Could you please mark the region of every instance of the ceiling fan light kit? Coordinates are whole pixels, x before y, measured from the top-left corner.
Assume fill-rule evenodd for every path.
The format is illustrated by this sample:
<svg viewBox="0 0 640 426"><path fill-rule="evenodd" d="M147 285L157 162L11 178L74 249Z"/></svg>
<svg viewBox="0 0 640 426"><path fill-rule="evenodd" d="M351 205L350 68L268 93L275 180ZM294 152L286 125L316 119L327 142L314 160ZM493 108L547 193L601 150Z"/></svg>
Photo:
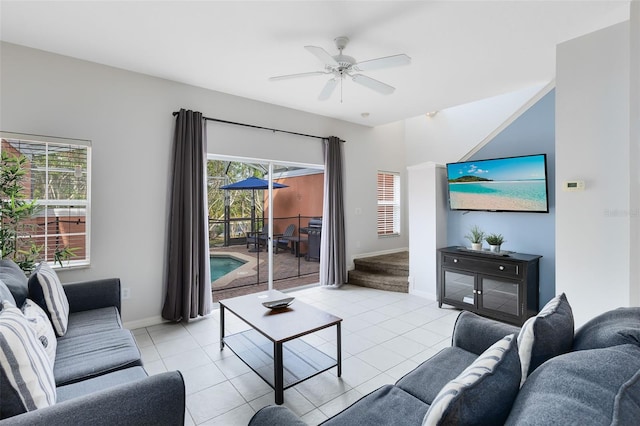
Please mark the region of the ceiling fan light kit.
<svg viewBox="0 0 640 426"><path fill-rule="evenodd" d="M323 71L315 71L271 77L269 81L277 81L286 79L320 75L332 75L320 93L318 99L323 101L330 98L338 84L348 77L354 82L384 95L389 95L395 91L394 87L357 72L374 70L410 64L412 59L406 54L400 54L357 62L353 57L342 54L349 41L348 37L342 36L334 39L335 44L340 54L332 56L323 47L313 46L305 46L305 49L321 61L325 66Z"/></svg>

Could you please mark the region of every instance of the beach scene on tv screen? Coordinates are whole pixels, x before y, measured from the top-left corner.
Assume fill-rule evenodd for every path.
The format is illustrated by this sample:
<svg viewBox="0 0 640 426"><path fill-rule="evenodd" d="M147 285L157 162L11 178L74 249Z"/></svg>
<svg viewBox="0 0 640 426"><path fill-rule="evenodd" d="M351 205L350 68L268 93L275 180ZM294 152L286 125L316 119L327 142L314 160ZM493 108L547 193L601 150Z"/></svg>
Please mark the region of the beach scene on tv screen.
<svg viewBox="0 0 640 426"><path fill-rule="evenodd" d="M469 210L497 210L547 212L547 199L545 165L545 157L541 155L475 161L447 164L450 204L452 209Z"/></svg>

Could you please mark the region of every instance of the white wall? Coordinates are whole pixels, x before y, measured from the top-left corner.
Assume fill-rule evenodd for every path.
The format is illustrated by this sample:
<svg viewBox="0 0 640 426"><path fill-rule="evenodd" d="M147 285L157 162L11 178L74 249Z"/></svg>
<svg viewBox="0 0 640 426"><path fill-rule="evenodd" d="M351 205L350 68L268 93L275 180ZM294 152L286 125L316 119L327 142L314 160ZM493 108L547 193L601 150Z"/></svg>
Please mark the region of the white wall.
<svg viewBox="0 0 640 426"><path fill-rule="evenodd" d="M637 151L637 140L633 141L635 149L631 149L630 130L629 22L625 22L561 44L557 47L556 104L556 289L558 293L565 292L573 308L577 325L599 313L613 308L630 305L630 283L636 281L637 277L631 277L630 262L637 263L638 258L630 259L631 248L639 244L637 235L631 235L631 223L639 220L639 212L630 210L640 195L630 185L631 170L638 170L639 160L629 154ZM579 192L564 192L561 188L562 182L573 179L585 180L586 190Z"/></svg>
<svg viewBox="0 0 640 426"><path fill-rule="evenodd" d="M437 249L447 245L447 217L448 213L446 187L446 170L444 166L433 163L424 163L422 164L408 167L410 239L409 245L410 261L410 293L436 300L437 296Z"/></svg>
<svg viewBox="0 0 640 426"><path fill-rule="evenodd" d="M536 85L525 89L442 110L432 117L424 115L405 120L406 161L408 166L429 162L442 164L459 161L492 135L498 129L514 120L522 107L530 102L545 86Z"/></svg>
<svg viewBox="0 0 640 426"><path fill-rule="evenodd" d="M630 183L630 194L640 194L640 167L636 167L640 161L640 2L635 1L630 4L630 30L629 35L630 47L630 163L631 176ZM640 262L632 261L630 265L630 301L632 306L640 306ZM630 236L632 243L630 247L630 259L640 259L640 244L633 244L634 241L640 241L640 221L637 214L635 220L631 220L631 229ZM640 197L630 197L630 210L640 215Z"/></svg>
<svg viewBox="0 0 640 426"><path fill-rule="evenodd" d="M159 321L164 294L164 268L169 178L174 117L170 114L181 107L203 112L206 116L323 136L335 135L345 140L345 189L347 258L362 253L399 249L408 246L406 219L399 238L377 239L375 226L376 204L376 173L378 169L402 172L402 179L406 182L403 123L397 123L373 129L237 97L2 42L0 46L1 71L0 130L21 133L88 139L93 142L92 187L92 263L91 268L61 272L62 281L119 276L124 286L131 288L131 298L123 302L123 319L130 326L140 326ZM320 157L305 143L304 148L292 147L290 143L274 140L270 147L246 144L239 155L254 157L267 151L280 154L288 160L308 162ZM219 142L210 139L209 143L216 147ZM361 215L354 215L356 207L361 209Z"/></svg>

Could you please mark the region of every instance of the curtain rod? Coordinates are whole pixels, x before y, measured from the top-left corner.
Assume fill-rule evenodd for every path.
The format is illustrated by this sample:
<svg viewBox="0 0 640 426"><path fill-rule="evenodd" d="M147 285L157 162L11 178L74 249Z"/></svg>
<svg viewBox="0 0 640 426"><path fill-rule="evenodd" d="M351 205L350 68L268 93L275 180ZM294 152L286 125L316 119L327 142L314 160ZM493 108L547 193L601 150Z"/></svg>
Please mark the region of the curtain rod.
<svg viewBox="0 0 640 426"><path fill-rule="evenodd" d="M208 121L212 121L226 124L230 124L240 126L253 128L278 132L300 136L319 139L324 140L328 139L327 137L323 137L319 136L300 133L285 130L270 128L254 125L249 124L230 121L207 117L203 116L203 120ZM173 112L173 116L177 116L178 112Z"/></svg>

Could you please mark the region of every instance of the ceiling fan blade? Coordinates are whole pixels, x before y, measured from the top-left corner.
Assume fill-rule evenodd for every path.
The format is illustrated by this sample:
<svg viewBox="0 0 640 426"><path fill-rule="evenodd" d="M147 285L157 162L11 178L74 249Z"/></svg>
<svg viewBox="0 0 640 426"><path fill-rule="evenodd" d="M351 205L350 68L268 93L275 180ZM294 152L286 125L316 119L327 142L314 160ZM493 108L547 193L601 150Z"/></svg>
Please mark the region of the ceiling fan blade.
<svg viewBox="0 0 640 426"><path fill-rule="evenodd" d="M325 50L323 48L315 46L305 46L305 49L311 53L318 58L321 62L327 66L334 67L339 66L338 62Z"/></svg>
<svg viewBox="0 0 640 426"><path fill-rule="evenodd" d="M356 64L355 66L358 70L362 71L366 71L379 69L396 66L407 65L411 63L411 58L405 54L396 55L363 61Z"/></svg>
<svg viewBox="0 0 640 426"><path fill-rule="evenodd" d="M312 72L298 73L294 74L284 75L271 77L270 76L269 81L276 81L289 79L303 77L318 75L322 75L327 74L326 72L322 71L314 71Z"/></svg>
<svg viewBox="0 0 640 426"><path fill-rule="evenodd" d="M387 95L393 93L395 90L395 88L391 86L369 77L361 74L356 74L352 76L353 81L361 85L371 89L379 93Z"/></svg>
<svg viewBox="0 0 640 426"><path fill-rule="evenodd" d="M323 101L328 99L331 95L335 89L338 83L338 79L337 78L333 78L333 79L328 80L318 97L319 100Z"/></svg>

